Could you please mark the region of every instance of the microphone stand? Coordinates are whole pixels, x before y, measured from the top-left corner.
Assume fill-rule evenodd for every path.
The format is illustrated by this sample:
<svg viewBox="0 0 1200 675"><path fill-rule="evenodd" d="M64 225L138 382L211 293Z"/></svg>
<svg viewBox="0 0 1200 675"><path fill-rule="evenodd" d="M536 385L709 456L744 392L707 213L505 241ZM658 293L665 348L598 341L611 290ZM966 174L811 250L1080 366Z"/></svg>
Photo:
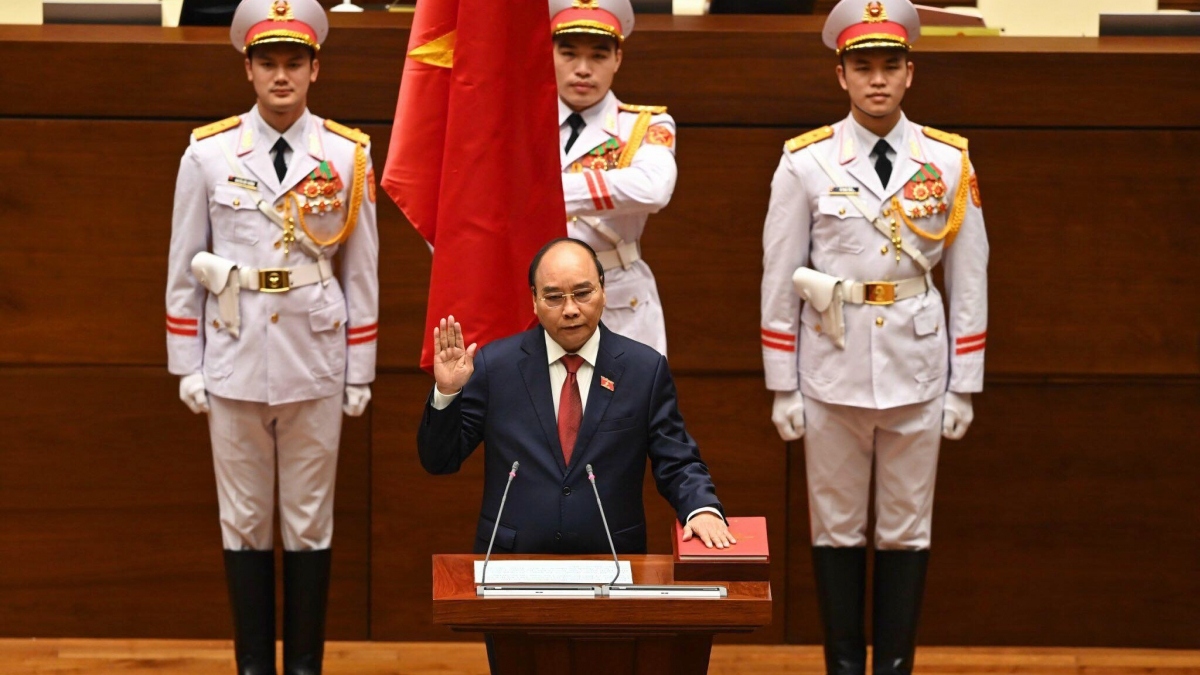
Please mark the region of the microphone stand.
<svg viewBox="0 0 1200 675"><path fill-rule="evenodd" d="M603 524L613 556L616 572L612 580L600 587L600 595L612 598L705 598L717 599L728 596L726 587L718 585L640 585L636 584L620 585L616 584L620 574L620 565L595 481L592 464L585 466L600 512Z"/></svg>
<svg viewBox="0 0 1200 675"><path fill-rule="evenodd" d="M516 475L519 465L519 461L514 461L510 470L508 479L496 517L481 573L480 586L483 586L486 582L486 573L489 560L500 521L505 505L510 486Z"/></svg>
<svg viewBox="0 0 1200 675"><path fill-rule="evenodd" d="M591 484L598 506L607 538L610 545L610 549L613 555L614 563L616 569L613 579L607 585L611 586L618 580L620 573L620 568L619 561L611 535L611 534L595 481L593 469L591 463L585 466L588 475L588 479Z"/></svg>

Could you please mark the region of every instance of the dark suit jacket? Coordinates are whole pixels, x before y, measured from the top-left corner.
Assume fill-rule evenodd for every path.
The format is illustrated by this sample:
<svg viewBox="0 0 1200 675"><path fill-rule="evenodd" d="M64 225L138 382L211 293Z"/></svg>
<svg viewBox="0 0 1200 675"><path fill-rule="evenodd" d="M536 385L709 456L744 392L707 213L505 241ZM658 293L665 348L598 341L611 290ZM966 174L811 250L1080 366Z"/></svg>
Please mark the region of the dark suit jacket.
<svg viewBox="0 0 1200 675"><path fill-rule="evenodd" d="M453 474L482 441L485 445L485 485L474 550L485 551L512 462L520 462L496 536L495 552L584 554L610 551L597 504L584 467L592 463L615 547L621 553L643 553L646 549L646 526L642 496L646 461L648 457L659 492L669 500L681 520L700 507L711 506L723 511L710 476L677 408L675 387L665 358L650 347L615 334L601 325L600 345L583 418L570 466L564 465L554 412L544 332L541 327L489 344L476 353L474 375L448 408L436 411L428 400L418 434L418 450L423 467L432 474ZM611 391L600 384L603 376L614 383Z"/></svg>

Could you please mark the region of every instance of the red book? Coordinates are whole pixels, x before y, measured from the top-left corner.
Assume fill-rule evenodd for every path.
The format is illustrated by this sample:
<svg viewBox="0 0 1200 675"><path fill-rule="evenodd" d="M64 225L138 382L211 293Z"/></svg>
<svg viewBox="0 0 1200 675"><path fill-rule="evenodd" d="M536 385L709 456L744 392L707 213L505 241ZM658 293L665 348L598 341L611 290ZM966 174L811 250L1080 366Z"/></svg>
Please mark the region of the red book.
<svg viewBox="0 0 1200 675"><path fill-rule="evenodd" d="M728 517L729 529L738 543L726 549L707 548L702 540L694 536L690 541L683 541L683 528L676 519L674 531L673 550L676 562L720 561L725 562L769 562L769 552L766 521L765 517Z"/></svg>

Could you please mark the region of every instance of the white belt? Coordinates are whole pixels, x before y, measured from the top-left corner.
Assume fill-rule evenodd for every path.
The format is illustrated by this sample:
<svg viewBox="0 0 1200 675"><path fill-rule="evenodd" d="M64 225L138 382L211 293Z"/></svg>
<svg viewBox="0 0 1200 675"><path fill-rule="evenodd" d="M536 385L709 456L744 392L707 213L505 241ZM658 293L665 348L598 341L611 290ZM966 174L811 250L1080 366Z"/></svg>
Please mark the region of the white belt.
<svg viewBox="0 0 1200 675"><path fill-rule="evenodd" d="M641 259L637 241L627 242L621 241L613 250L597 251L597 256L601 264L606 271L618 268L629 269L633 263Z"/></svg>
<svg viewBox="0 0 1200 675"><path fill-rule="evenodd" d="M924 294L928 289L928 284L925 276L919 276L897 281L848 282L843 282L842 286L844 290L843 301L851 304L890 305L898 301Z"/></svg>
<svg viewBox="0 0 1200 675"><path fill-rule="evenodd" d="M237 269L241 289L245 290L275 293L286 292L290 289L323 282L332 277L332 267L327 259L322 258L318 262L290 268L268 268L258 269L241 267Z"/></svg>

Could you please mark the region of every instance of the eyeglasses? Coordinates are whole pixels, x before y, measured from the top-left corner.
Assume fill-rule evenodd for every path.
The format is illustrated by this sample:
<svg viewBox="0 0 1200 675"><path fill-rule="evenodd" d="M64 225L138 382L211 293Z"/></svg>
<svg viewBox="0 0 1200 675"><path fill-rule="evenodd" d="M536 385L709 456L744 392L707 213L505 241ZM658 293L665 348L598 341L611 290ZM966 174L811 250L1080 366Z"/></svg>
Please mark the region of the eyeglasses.
<svg viewBox="0 0 1200 675"><path fill-rule="evenodd" d="M584 305L588 304L598 296L597 289L592 288L588 288L569 293L556 292L543 294L541 297L542 301L550 308L558 308L563 306L568 297L573 298L575 303L579 305Z"/></svg>

